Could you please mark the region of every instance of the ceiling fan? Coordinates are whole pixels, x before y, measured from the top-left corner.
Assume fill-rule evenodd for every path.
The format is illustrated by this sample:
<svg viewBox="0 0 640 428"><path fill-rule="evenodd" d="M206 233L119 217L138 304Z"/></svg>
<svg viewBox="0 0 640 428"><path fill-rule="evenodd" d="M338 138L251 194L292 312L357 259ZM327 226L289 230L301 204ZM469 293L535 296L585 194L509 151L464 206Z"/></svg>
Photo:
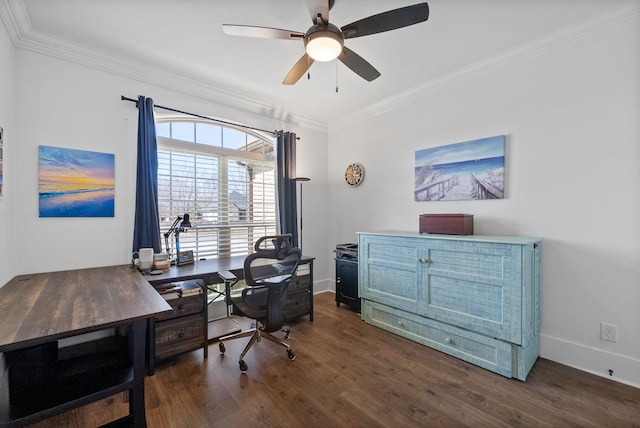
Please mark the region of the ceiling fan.
<svg viewBox="0 0 640 428"><path fill-rule="evenodd" d="M366 80L372 81L381 75L371 64L344 45L345 39L360 37L392 30L416 24L427 20L429 15L429 8L427 3L421 3L396 9L370 16L343 26L339 28L329 22L329 11L333 6L336 0L306 0L314 25L309 28L306 33L260 26L237 25L223 24L223 30L226 35L276 39L300 40L304 42L306 52L293 67L284 79L282 83L286 85L293 85L299 80L315 61L329 61L337 58L354 72Z"/></svg>

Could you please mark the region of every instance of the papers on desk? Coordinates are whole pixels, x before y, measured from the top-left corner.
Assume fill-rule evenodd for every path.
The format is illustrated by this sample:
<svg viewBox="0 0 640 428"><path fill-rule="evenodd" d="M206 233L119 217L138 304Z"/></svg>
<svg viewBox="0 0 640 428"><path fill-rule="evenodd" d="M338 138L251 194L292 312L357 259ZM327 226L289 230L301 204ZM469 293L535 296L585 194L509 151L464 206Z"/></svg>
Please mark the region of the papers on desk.
<svg viewBox="0 0 640 428"><path fill-rule="evenodd" d="M164 295L176 293L178 297L185 297L194 295L198 295L203 293L202 287L198 283L194 281L181 281L183 282L162 284L155 287L159 294Z"/></svg>
<svg viewBox="0 0 640 428"><path fill-rule="evenodd" d="M296 275L298 276L309 275L311 270L310 267L311 265L307 263L303 264L300 264L297 269L296 271Z"/></svg>
<svg viewBox="0 0 640 428"><path fill-rule="evenodd" d="M202 289L201 288L199 289L193 289L181 290L181 294L183 298L184 297L195 295L199 295L203 293Z"/></svg>
<svg viewBox="0 0 640 428"><path fill-rule="evenodd" d="M195 281L183 281L179 283L181 296L184 297L202 294L203 290L201 286Z"/></svg>
<svg viewBox="0 0 640 428"><path fill-rule="evenodd" d="M159 294L163 295L173 293L178 293L181 289L179 285L171 283L166 283L168 284L163 284L156 286L155 287L155 288Z"/></svg>

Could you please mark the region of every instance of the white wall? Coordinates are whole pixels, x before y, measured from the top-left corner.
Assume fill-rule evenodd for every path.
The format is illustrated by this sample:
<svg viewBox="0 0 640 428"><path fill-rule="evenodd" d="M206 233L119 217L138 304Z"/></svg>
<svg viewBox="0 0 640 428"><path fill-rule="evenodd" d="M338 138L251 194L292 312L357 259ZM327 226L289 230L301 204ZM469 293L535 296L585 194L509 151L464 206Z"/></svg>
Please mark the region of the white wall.
<svg viewBox="0 0 640 428"><path fill-rule="evenodd" d="M475 216L475 234L523 235L544 237L543 256L541 356L608 377L607 369L614 369L613 379L640 386L640 310L640 164L640 27L636 25L520 66L494 73L405 107L330 131L329 152L330 241L355 241L357 231L394 230L417 231L419 213L469 213ZM414 151L500 134L506 134L506 199L487 201L413 202ZM345 185L343 175L348 162L363 162L366 173L364 183L355 189ZM600 321L617 325L618 343L599 340Z"/></svg>
<svg viewBox="0 0 640 428"><path fill-rule="evenodd" d="M3 156L5 160L12 162L17 132L16 134L14 126L14 69L13 65L14 57L14 48L4 26L0 24L0 125L4 130L4 138L5 144ZM4 178L4 186L3 193L4 197L0 198L0 287L13 276L13 269L10 258L10 252L12 247L10 237L15 229L11 224L12 219L9 200L17 196L15 181L7 178L16 168L7 169L9 164L5 163L3 174Z"/></svg>
<svg viewBox="0 0 640 428"><path fill-rule="evenodd" d="M316 257L316 290L332 288L334 244L356 240L356 232L386 229L417 230L419 213L467 212L475 215L476 233L544 236L543 253L542 356L602 375L613 368L613 379L640 386L640 339L636 332L640 317L636 307L640 299L640 224L639 130L640 104L640 29L636 26L516 68L476 80L407 106L327 132L291 126L207 99L112 74L12 47L3 28L0 33L0 126L5 127L6 159L10 161L5 198L0 203L0 284L16 274L128 263L132 237L137 113L134 104L120 101L120 95L153 97L156 103L245 123L264 129L288 129L298 133L298 173L313 179L304 185L304 253ZM413 202L412 189L414 151L499 134L507 135L507 197L502 201ZM38 144L115 153L116 159L116 190L114 219L59 219L38 217L37 160ZM350 162L363 162L367 178L357 189L344 184L344 170ZM600 342L598 324L602 321L618 325L618 343Z"/></svg>
<svg viewBox="0 0 640 428"><path fill-rule="evenodd" d="M310 178L310 181L302 183L302 218L303 222L302 237L302 248L304 255L315 257L314 266L314 289L315 293L334 289L334 272L333 255L334 244L327 240L328 229L332 227L329 222L327 213L328 209L328 156L327 143L328 137L326 132L306 130L298 134L299 140L297 146L297 175ZM300 194L300 184L297 183L298 195Z"/></svg>
<svg viewBox="0 0 640 428"><path fill-rule="evenodd" d="M300 169L313 179L305 189L305 224L315 225L322 231L326 229L326 146L327 136L326 132L305 129L210 101L93 69L20 49L16 49L16 94L17 128L21 131L11 159L19 166L11 180L20 184L16 191L21 197L11 199L10 210L20 217L20 233L10 244L14 252L10 257L15 274L80 268L129 263L132 244L135 190L137 111L134 103L121 101L121 94L134 99L139 94L152 97L157 104L247 124L264 129L282 129L295 131L301 138L298 152ZM38 145L46 145L111 153L115 154L116 175L115 218L38 218ZM305 253L312 256L325 251L325 234L305 231ZM328 277L325 260L319 260L316 277L319 281Z"/></svg>

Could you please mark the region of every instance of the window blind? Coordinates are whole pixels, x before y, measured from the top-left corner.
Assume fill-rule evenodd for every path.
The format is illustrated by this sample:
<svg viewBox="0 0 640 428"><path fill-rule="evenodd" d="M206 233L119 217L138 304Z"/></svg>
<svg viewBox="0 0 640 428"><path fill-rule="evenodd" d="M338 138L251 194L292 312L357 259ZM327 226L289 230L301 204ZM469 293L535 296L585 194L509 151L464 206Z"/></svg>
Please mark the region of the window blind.
<svg viewBox="0 0 640 428"><path fill-rule="evenodd" d="M227 149L212 147L205 147L201 144L180 142L159 137L158 162L158 183L160 227L163 235L177 217L189 213L192 227L179 236L181 251L192 250L196 259L225 257L250 254L253 250L253 244L259 237L276 233L275 173L272 147L268 147L268 143L258 140L244 146L240 149ZM170 239L171 252L176 253L173 233Z"/></svg>

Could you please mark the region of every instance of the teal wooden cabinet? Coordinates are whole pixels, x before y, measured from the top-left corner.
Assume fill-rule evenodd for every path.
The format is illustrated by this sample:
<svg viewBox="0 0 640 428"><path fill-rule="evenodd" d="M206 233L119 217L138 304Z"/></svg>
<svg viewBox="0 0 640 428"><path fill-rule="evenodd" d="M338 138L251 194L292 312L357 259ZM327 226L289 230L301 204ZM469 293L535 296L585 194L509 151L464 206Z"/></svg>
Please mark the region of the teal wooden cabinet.
<svg viewBox="0 0 640 428"><path fill-rule="evenodd" d="M525 380L539 353L540 305L540 264L541 238L494 236L481 236L423 235L415 233L386 232L382 233L359 233L359 294L362 299L362 318L367 322L505 376Z"/></svg>

